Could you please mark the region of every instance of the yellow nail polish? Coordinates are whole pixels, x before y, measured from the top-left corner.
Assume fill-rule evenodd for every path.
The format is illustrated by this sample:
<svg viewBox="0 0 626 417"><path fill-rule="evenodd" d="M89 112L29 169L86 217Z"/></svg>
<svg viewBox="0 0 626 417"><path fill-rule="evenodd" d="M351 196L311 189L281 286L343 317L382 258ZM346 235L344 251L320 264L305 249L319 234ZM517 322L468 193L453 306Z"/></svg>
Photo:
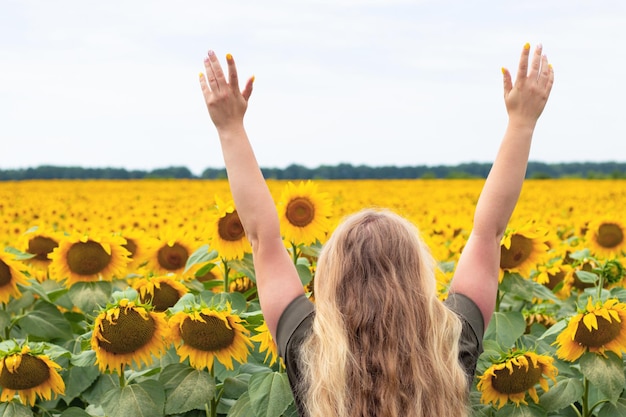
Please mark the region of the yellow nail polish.
<svg viewBox="0 0 626 417"><path fill-rule="evenodd" d="M506 74L506 70L507 71L505 67L501 67L501 70L502 74Z"/></svg>
<svg viewBox="0 0 626 417"><path fill-rule="evenodd" d="M228 53L226 54L226 58L229 62L230 61L233 59L232 54Z"/></svg>
<svg viewBox="0 0 626 417"><path fill-rule="evenodd" d="M255 80L255 78L254 74L251 78L251 82L254 82Z"/></svg>
<svg viewBox="0 0 626 417"><path fill-rule="evenodd" d="M203 79L204 77L204 75L201 71L199 74L199 79Z"/></svg>
<svg viewBox="0 0 626 417"><path fill-rule="evenodd" d="M529 50L530 48L530 43L527 42L524 46L524 48L525 50Z"/></svg>
<svg viewBox="0 0 626 417"><path fill-rule="evenodd" d="M548 64L549 69L553 70L553 68L552 64Z"/></svg>

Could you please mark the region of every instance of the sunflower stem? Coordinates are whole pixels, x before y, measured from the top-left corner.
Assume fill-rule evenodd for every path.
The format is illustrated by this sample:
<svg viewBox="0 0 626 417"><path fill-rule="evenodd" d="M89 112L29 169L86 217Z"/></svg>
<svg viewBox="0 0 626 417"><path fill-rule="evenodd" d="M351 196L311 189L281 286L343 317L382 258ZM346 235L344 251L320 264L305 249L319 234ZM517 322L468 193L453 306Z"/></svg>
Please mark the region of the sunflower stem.
<svg viewBox="0 0 626 417"><path fill-rule="evenodd" d="M596 410L594 409L604 403L609 402L609 400L605 399L603 400L601 400L596 403L591 407L590 408L590 415L593 415L593 411Z"/></svg>
<svg viewBox="0 0 626 417"><path fill-rule="evenodd" d="M211 398L210 411L210 417L217 417L217 396L215 395ZM215 376L214 367L211 367L210 372L210 374L214 381ZM206 415L209 416L209 414Z"/></svg>
<svg viewBox="0 0 626 417"><path fill-rule="evenodd" d="M589 411L588 399L589 389L589 384L588 380L585 376L584 379L584 390L582 399L583 417L588 417L590 416Z"/></svg>
<svg viewBox="0 0 626 417"><path fill-rule="evenodd" d="M223 259L222 260L222 261L224 265L224 292L226 293L230 292L229 289L229 274L230 268L227 261Z"/></svg>
<svg viewBox="0 0 626 417"><path fill-rule="evenodd" d="M503 296L503 292L498 289L498 292L496 298L495 312L499 312L500 306Z"/></svg>
<svg viewBox="0 0 626 417"><path fill-rule="evenodd" d="M578 417L582 417L581 413L580 412L573 402L571 405L570 403L570 406L574 411Z"/></svg>
<svg viewBox="0 0 626 417"><path fill-rule="evenodd" d="M121 371L119 374L119 383L121 388L124 388L126 383L125 380L125 374L124 369L121 369Z"/></svg>
<svg viewBox="0 0 626 417"><path fill-rule="evenodd" d="M297 261L300 255L297 249L297 245L293 242L291 242L292 250L292 258L295 266L296 264L297 266Z"/></svg>
<svg viewBox="0 0 626 417"><path fill-rule="evenodd" d="M604 274L600 272L599 276L597 292L597 298L600 302L601 299L601 296L604 285Z"/></svg>

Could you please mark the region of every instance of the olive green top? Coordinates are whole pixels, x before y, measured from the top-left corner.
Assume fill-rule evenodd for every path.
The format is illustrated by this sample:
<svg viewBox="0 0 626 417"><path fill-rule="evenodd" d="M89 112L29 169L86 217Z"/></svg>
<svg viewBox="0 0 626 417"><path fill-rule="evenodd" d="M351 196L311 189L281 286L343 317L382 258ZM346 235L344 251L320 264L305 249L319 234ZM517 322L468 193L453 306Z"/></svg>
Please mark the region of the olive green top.
<svg viewBox="0 0 626 417"><path fill-rule="evenodd" d="M299 364L298 360L300 347L303 341L307 337L312 326L315 310L314 304L305 296L301 295L293 300L281 315L278 322L276 340L280 355L284 361L291 388L294 394L300 416L304 416L301 399L297 394L297 389L300 378ZM484 332L484 323L482 314L474 302L464 294L450 294L443 304L458 315L462 322L462 331L459 343L459 359L464 368L467 375L469 384L473 381L478 356L483 352L482 339Z"/></svg>

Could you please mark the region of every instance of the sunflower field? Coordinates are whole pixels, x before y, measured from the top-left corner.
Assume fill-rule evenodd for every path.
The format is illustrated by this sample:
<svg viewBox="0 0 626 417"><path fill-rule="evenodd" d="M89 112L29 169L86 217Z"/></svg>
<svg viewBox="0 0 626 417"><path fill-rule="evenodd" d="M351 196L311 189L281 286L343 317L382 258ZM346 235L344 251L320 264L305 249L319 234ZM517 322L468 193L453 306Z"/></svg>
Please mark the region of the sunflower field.
<svg viewBox="0 0 626 417"><path fill-rule="evenodd" d="M264 417L297 416L287 377L259 308L250 249L225 180L140 180L136 181L44 181L0 182L0 326L0 415L4 417L56 416L65 417L176 417ZM526 180L520 200L501 244L501 275L496 311L485 334L484 347L470 394L473 415L488 417L517 416L607 417L626 416L626 289L626 180ZM307 293L311 296L317 256L325 240L343 216L365 207L389 207L415 222L439 263L437 278L442 300L470 231L474 209L484 180L434 180L267 181L279 212L286 250L290 253Z"/></svg>

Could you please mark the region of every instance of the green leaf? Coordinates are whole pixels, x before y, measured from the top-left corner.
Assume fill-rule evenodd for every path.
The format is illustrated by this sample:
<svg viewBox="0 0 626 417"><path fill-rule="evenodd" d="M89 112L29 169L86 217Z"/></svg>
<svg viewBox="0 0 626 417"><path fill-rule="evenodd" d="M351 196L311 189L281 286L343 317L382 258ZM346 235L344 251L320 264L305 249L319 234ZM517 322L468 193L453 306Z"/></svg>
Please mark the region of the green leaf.
<svg viewBox="0 0 626 417"><path fill-rule="evenodd" d="M65 392L63 398L67 404L70 404L73 399L77 397L91 385L98 377L100 375L99 370L96 366L84 367L73 366L69 368L64 379L66 382Z"/></svg>
<svg viewBox="0 0 626 417"><path fill-rule="evenodd" d="M101 374L94 384L87 389L81 396L88 402L96 406L101 406L101 401L103 397L104 393L116 388L119 389L119 379L117 374L105 373L107 374Z"/></svg>
<svg viewBox="0 0 626 417"><path fill-rule="evenodd" d="M240 396L240 397L230 409L226 417L257 417L252 407L248 392L246 392Z"/></svg>
<svg viewBox="0 0 626 417"><path fill-rule="evenodd" d="M300 249L301 250L301 254L306 256L310 258L319 258L320 253L322 248L322 244L318 242L314 244L309 246L307 245L302 245Z"/></svg>
<svg viewBox="0 0 626 417"><path fill-rule="evenodd" d="M24 291L20 297L14 298L7 304L6 311L10 313L18 315L22 313L22 311L28 308L34 304L36 300L32 292L28 291Z"/></svg>
<svg viewBox="0 0 626 417"><path fill-rule="evenodd" d="M207 305L219 308L224 308L228 302L235 313L240 313L245 311L247 306L247 301L244 295L238 292L224 292L216 293L205 291L200 294L200 297Z"/></svg>
<svg viewBox="0 0 626 417"><path fill-rule="evenodd" d="M216 393L215 379L210 374L205 371L197 370L187 365L179 363L166 366L159 377L159 381L163 384L167 397L167 401L165 405L165 414L181 413L196 409L205 410L205 404L209 402L215 397Z"/></svg>
<svg viewBox="0 0 626 417"><path fill-rule="evenodd" d="M301 264L297 264L296 269L300 279L303 286L309 284L312 279L312 274L310 268L306 265Z"/></svg>
<svg viewBox="0 0 626 417"><path fill-rule="evenodd" d="M620 398L615 404L611 403L605 403L600 410L597 417L626 417L626 398Z"/></svg>
<svg viewBox="0 0 626 417"><path fill-rule="evenodd" d="M568 255L572 259L573 259L581 261L586 259L587 258L591 257L590 249L586 248L582 249L574 252Z"/></svg>
<svg viewBox="0 0 626 417"><path fill-rule="evenodd" d="M34 254L23 252L11 246L4 246L4 251L13 255L14 255L14 260L19 261L28 260L33 258L37 255Z"/></svg>
<svg viewBox="0 0 626 417"><path fill-rule="evenodd" d="M71 356L71 361L72 365L79 367L89 367L94 365L96 361L96 352L92 350L86 350Z"/></svg>
<svg viewBox="0 0 626 417"><path fill-rule="evenodd" d="M528 280L529 285L532 289L534 298L545 300L549 300L560 303L561 301L553 292L544 285L543 285L531 280Z"/></svg>
<svg viewBox="0 0 626 417"><path fill-rule="evenodd" d="M206 263L212 260L217 258L218 252L214 250L209 250L209 245L205 244L192 253L188 259L185 268L184 272L186 272L193 266L197 264Z"/></svg>
<svg viewBox="0 0 626 417"><path fill-rule="evenodd" d="M288 407L286 411L284 412L282 416L285 417L299 417L299 415L297 407L295 403L295 401L293 401Z"/></svg>
<svg viewBox="0 0 626 417"><path fill-rule="evenodd" d="M495 413L495 417L546 417L548 413L544 409L534 404L529 405L525 405L521 404L517 406L513 404L507 404L502 408Z"/></svg>
<svg viewBox="0 0 626 417"><path fill-rule="evenodd" d="M164 416L165 396L163 386L158 382L154 380L147 380L140 383L127 385L122 388L115 388L105 393L102 399L102 405L107 417L160 417Z"/></svg>
<svg viewBox="0 0 626 417"><path fill-rule="evenodd" d="M79 408L75 407L71 407L67 409L59 416L62 417L91 417L91 415L85 411Z"/></svg>
<svg viewBox="0 0 626 417"><path fill-rule="evenodd" d="M11 315L7 312L3 310L0 310L0 328L4 329L10 326L11 322Z"/></svg>
<svg viewBox="0 0 626 417"><path fill-rule="evenodd" d="M548 411L555 411L569 406L569 405L581 400L584 390L583 382L577 378L558 378L556 384L552 387L540 397L540 404Z"/></svg>
<svg viewBox="0 0 626 417"><path fill-rule="evenodd" d="M70 324L56 306L45 301L39 301L34 304L34 309L26 315L20 318L17 323L22 329L25 332L30 336L47 340L51 340L60 338L67 339L72 338L72 332Z"/></svg>
<svg viewBox="0 0 626 417"><path fill-rule="evenodd" d="M626 379L624 375L624 366L622 360L618 356L611 352L606 352L606 358L600 355L590 352L586 352L579 360L581 371L585 377L605 395L610 402L615 403L619 397L626 384Z"/></svg>
<svg viewBox="0 0 626 417"><path fill-rule="evenodd" d="M540 341L549 337L555 336L555 340L557 335L561 333L567 326L567 324L568 324L566 320L560 320L545 331L537 340Z"/></svg>
<svg viewBox="0 0 626 417"><path fill-rule="evenodd" d="M506 273L501 284L500 285L500 289L506 294L512 295L514 298L521 299L527 301L532 301L533 295L533 289L530 283L531 281L522 277L518 274Z"/></svg>
<svg viewBox="0 0 626 417"><path fill-rule="evenodd" d="M598 280L599 278L597 274L590 272L582 270L580 270L575 272L576 277L582 282L584 283L595 284Z"/></svg>
<svg viewBox="0 0 626 417"><path fill-rule="evenodd" d="M223 397L228 398L237 399L246 392L248 388L249 380L251 376L250 374L240 374L233 377L229 377L225 378L223 386Z"/></svg>
<svg viewBox="0 0 626 417"><path fill-rule="evenodd" d="M78 282L72 285L68 293L68 295L74 305L83 312L87 314L91 314L98 309L104 307L110 299L112 292L112 285L110 282L102 281L96 282Z"/></svg>
<svg viewBox="0 0 626 417"><path fill-rule="evenodd" d="M184 311L184 309L193 306L195 303L195 295L192 293L186 293L177 301L175 305L170 308L170 311L174 314L181 311Z"/></svg>
<svg viewBox="0 0 626 417"><path fill-rule="evenodd" d="M45 289L39 282L33 281L27 288L29 292L30 291L39 296L37 297L46 301L51 302L48 295L47 291Z"/></svg>
<svg viewBox="0 0 626 417"><path fill-rule="evenodd" d="M227 262L230 268L246 276L252 281L256 283L256 274L253 261L251 254L246 253L243 259L237 260L232 260Z"/></svg>
<svg viewBox="0 0 626 417"><path fill-rule="evenodd" d="M249 382L249 387L248 391L251 405L257 417L280 417L294 400L293 396L286 373L270 372L272 373L262 373L252 375Z"/></svg>
<svg viewBox="0 0 626 417"><path fill-rule="evenodd" d="M34 415L30 408L16 402L4 402L0 403L0 417L33 417Z"/></svg>
<svg viewBox="0 0 626 417"><path fill-rule="evenodd" d="M505 350L514 346L516 340L523 335L526 327L526 323L521 312L510 311L508 312L495 312L492 317L484 336L485 339L494 339L497 341L501 348Z"/></svg>

